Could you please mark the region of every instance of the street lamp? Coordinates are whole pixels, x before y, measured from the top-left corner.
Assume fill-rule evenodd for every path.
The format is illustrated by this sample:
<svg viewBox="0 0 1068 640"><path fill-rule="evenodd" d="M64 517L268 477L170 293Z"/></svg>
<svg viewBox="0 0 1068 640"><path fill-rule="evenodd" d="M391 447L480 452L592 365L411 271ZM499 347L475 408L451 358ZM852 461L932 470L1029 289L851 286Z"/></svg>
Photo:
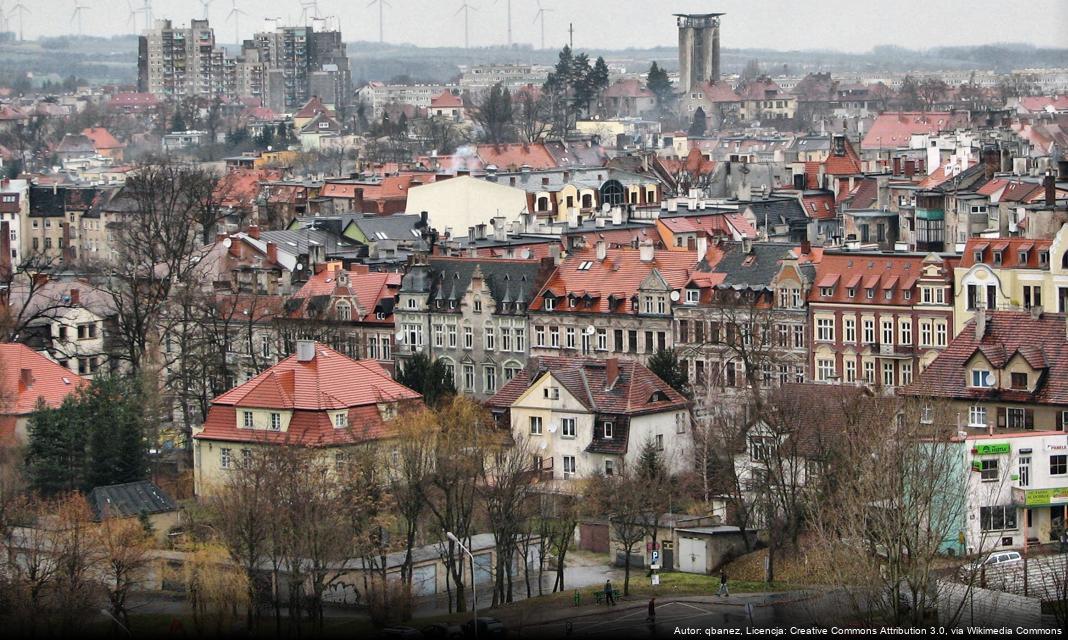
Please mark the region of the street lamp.
<svg viewBox="0 0 1068 640"><path fill-rule="evenodd" d="M463 552L466 553L470 560L471 570L471 587L473 603L473 618L474 636L476 640L478 636L477 595L477 587L476 583L474 559L471 552L452 532L446 531L446 537L460 547Z"/></svg>

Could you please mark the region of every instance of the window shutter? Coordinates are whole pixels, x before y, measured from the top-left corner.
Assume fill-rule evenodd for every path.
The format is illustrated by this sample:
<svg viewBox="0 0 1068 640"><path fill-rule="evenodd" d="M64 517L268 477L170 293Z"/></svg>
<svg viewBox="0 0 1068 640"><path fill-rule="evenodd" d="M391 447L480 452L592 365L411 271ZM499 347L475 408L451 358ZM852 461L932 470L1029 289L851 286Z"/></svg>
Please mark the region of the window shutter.
<svg viewBox="0 0 1068 640"><path fill-rule="evenodd" d="M1006 409L1003 407L997 407L997 427L1006 427Z"/></svg>
<svg viewBox="0 0 1068 640"><path fill-rule="evenodd" d="M1034 411L1030 409L1025 409L1025 429L1034 429Z"/></svg>

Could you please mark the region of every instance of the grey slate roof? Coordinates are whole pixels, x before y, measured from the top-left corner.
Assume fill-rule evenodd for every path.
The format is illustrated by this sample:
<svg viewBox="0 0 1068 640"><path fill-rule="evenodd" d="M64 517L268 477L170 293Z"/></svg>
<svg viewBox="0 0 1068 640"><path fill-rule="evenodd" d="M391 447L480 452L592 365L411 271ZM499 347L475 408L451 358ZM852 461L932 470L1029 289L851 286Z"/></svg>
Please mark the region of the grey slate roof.
<svg viewBox="0 0 1068 640"><path fill-rule="evenodd" d="M348 253L357 251L360 245L353 241L341 237L330 232L317 229L302 229L300 230L282 230L260 231L260 240L264 242L271 242L288 251L299 254L307 254L310 245L323 245L328 256Z"/></svg>
<svg viewBox="0 0 1068 640"><path fill-rule="evenodd" d="M712 271L726 275L722 285L746 285L752 287L770 287L771 283L781 266L781 261L787 258L795 245L783 243L753 243L750 254L743 253L741 243L729 242L721 246L725 254Z"/></svg>
<svg viewBox="0 0 1068 640"><path fill-rule="evenodd" d="M758 200L747 203L746 207L751 209L756 218L758 227L763 226L766 218L768 224L787 224L792 221L801 220L807 221L808 217L799 201L794 198L774 198L776 199Z"/></svg>
<svg viewBox="0 0 1068 640"><path fill-rule="evenodd" d="M106 517L125 517L138 516L143 513L148 515L178 510L176 501L149 480L128 483L96 487L88 494L88 501L96 519Z"/></svg>
<svg viewBox="0 0 1068 640"><path fill-rule="evenodd" d="M431 258L428 266L422 265L412 267L402 280L401 292L429 292L428 304L441 301L459 300L469 288L472 276L477 266L488 285L493 299L500 309L500 303L529 303L540 287L542 278L541 262L532 260L510 260L487 258Z"/></svg>

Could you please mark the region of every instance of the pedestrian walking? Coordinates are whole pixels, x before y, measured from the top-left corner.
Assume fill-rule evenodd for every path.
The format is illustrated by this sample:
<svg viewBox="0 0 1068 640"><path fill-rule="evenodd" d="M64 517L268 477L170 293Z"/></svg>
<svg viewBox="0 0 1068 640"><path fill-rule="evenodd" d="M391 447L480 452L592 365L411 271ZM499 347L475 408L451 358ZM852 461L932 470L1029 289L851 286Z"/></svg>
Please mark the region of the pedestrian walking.
<svg viewBox="0 0 1068 640"><path fill-rule="evenodd" d="M655 610L655 596L650 599L648 606L648 614L645 622L655 623L655 619L656 615Z"/></svg>
<svg viewBox="0 0 1068 640"><path fill-rule="evenodd" d="M718 594L720 596L729 597L728 582L728 577L725 569L721 570L720 581L720 586Z"/></svg>
<svg viewBox="0 0 1068 640"><path fill-rule="evenodd" d="M613 606L616 604L613 593L613 588L610 579L605 582L604 592L606 605Z"/></svg>

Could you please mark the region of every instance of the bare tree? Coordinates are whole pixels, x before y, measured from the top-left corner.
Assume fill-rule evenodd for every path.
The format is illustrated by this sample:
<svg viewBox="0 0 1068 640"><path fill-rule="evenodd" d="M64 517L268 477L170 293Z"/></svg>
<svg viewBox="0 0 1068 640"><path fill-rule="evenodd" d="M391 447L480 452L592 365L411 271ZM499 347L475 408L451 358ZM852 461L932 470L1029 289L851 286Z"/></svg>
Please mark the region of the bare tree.
<svg viewBox="0 0 1068 640"><path fill-rule="evenodd" d="M144 571L150 560L148 553L152 546L151 536L137 519L120 517L109 517L105 512L102 522L97 526L95 543L101 549L103 565L106 569L107 580L105 582L111 617L116 621L120 621L125 628L129 629L129 616L128 599L131 592L142 580Z"/></svg>
<svg viewBox="0 0 1068 640"><path fill-rule="evenodd" d="M518 551L520 535L530 514L532 491L530 480L532 451L528 441L522 437L518 437L512 446L498 448L490 454L483 480L479 485L481 497L496 546L497 564L494 579L493 605L513 601L513 562Z"/></svg>

